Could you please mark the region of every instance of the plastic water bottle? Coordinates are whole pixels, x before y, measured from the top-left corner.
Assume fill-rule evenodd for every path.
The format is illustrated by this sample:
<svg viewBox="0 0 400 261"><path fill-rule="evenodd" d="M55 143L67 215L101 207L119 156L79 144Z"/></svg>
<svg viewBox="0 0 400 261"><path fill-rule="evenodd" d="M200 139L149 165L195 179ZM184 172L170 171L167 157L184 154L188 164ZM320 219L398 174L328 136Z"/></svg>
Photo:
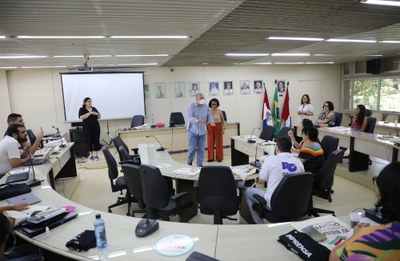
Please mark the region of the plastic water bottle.
<svg viewBox="0 0 400 261"><path fill-rule="evenodd" d="M99 253L99 259L102 260L107 260L107 254L106 250L107 246L106 232L105 227L105 223L100 214L96 214L96 219L94 223L94 228L96 240L96 245L98 249Z"/></svg>

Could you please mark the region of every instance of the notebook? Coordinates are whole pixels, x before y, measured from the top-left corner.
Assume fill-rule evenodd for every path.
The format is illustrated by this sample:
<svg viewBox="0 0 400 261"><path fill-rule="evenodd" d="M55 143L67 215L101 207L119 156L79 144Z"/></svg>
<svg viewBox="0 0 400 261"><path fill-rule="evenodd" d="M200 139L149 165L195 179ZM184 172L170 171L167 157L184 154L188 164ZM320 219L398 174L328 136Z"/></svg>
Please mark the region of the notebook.
<svg viewBox="0 0 400 261"><path fill-rule="evenodd" d="M36 195L31 192L24 194L10 198L7 199L7 202L11 205L15 205L20 203L25 202L29 205L31 205L37 203L41 201Z"/></svg>
<svg viewBox="0 0 400 261"><path fill-rule="evenodd" d="M12 183L16 182L23 181L27 180L29 177L29 169L23 169L23 171L17 172L12 174L10 171L10 175L7 178L5 183Z"/></svg>
<svg viewBox="0 0 400 261"><path fill-rule="evenodd" d="M33 159L29 161L24 164L26 166L34 165L38 165L42 164L49 159L52 153L55 148L56 147L51 147L51 148L47 153L45 156L45 157L37 159Z"/></svg>

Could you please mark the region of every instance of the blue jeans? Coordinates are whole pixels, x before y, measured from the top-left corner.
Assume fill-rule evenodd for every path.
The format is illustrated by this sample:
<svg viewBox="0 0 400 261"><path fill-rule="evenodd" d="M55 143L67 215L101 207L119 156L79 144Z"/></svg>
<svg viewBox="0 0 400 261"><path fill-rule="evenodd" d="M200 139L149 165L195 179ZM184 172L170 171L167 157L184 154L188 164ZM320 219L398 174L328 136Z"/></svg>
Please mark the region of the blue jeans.
<svg viewBox="0 0 400 261"><path fill-rule="evenodd" d="M202 166L203 164L205 148L206 134L202 135L195 134L190 131L188 131L188 139L189 143L188 154L188 164L192 164L196 150L197 152L197 166Z"/></svg>
<svg viewBox="0 0 400 261"><path fill-rule="evenodd" d="M253 194L257 194L261 196L262 197L264 197L266 191L261 189L255 188L247 188L245 191L245 199L251 214L254 222L257 224L262 224L264 223L263 220L255 210L253 210L252 206L254 203L258 203L258 202L253 196Z"/></svg>

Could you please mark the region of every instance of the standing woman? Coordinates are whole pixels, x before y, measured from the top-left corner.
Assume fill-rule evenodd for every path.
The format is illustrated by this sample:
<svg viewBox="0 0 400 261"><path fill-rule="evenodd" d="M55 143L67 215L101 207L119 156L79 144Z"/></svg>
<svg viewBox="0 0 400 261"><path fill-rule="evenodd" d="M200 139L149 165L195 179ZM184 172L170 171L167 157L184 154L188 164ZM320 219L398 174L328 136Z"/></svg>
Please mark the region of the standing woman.
<svg viewBox="0 0 400 261"><path fill-rule="evenodd" d="M299 117L299 123L301 123L303 119L310 119L310 117L314 115L314 112L313 107L310 102L310 99L308 94L303 94L302 98L301 99L301 103L298 109L297 115L298 113Z"/></svg>
<svg viewBox="0 0 400 261"><path fill-rule="evenodd" d="M215 127L208 123L207 125L208 133L207 131L208 151L208 162L214 162L214 145L216 152L216 160L220 163L223 159L223 142L224 124L224 120L222 111L218 108L220 104L217 98L212 98L209 102L210 111L211 115L214 120Z"/></svg>
<svg viewBox="0 0 400 261"><path fill-rule="evenodd" d="M79 110L79 117L83 122L83 128L86 140L88 144L90 153L89 160L94 160L98 161L99 160L98 156L98 152L101 148L99 141L100 137L100 127L98 119L100 119L100 115L98 111L95 107L92 107L92 101L90 97L84 98L82 107Z"/></svg>
<svg viewBox="0 0 400 261"><path fill-rule="evenodd" d="M365 132L368 120L367 121L366 113L366 109L364 105L357 105L355 113L355 115L352 120L351 126L351 130L354 131L356 131Z"/></svg>

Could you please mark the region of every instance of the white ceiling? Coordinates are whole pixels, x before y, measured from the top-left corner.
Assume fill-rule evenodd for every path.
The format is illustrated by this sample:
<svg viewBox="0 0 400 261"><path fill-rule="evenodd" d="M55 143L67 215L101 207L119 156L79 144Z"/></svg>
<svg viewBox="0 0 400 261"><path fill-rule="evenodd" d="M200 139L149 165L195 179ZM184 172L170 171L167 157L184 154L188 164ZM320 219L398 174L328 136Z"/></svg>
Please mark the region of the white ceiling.
<svg viewBox="0 0 400 261"><path fill-rule="evenodd" d="M346 43L267 40L268 36L291 36L358 39L381 41L385 40L400 41L400 7L388 7L362 4L355 0L160 0L0 0L0 34L7 37L0 40L0 56L23 55L41 55L47 58L27 59L10 59L0 58L0 67L45 66L63 66L74 67L83 64L83 57L73 58L54 58L55 55L91 55L89 65L96 67L129 64L156 63L160 66L174 67L179 66L225 66L258 62L331 62L340 63L378 58L374 55L391 56L400 55L400 44L376 43ZM255 59L251 57L227 57L225 53L247 53L304 52L312 54L308 57L276 57L268 56ZM109 37L124 35L188 35L188 39L112 39ZM46 39L16 39L20 35L39 36L86 36L103 35L106 39ZM115 57L115 55L136 55L169 54L165 57ZM110 55L110 57L97 58L92 55Z"/></svg>

